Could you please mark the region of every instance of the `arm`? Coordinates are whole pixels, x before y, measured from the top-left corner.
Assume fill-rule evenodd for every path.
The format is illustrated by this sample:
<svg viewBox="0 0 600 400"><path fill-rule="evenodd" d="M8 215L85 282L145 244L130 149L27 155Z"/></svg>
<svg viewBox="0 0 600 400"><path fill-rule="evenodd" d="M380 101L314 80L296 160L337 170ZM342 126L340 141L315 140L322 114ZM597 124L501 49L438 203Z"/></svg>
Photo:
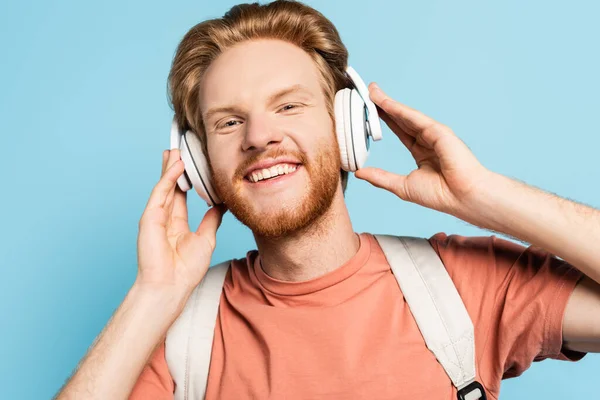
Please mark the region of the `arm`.
<svg viewBox="0 0 600 400"><path fill-rule="evenodd" d="M135 283L107 325L95 342L93 347L82 361L77 371L55 399L60 400L85 398L96 399L126 399L131 391L146 362L161 339L166 333L168 328L180 313L187 297L163 289L153 288Z"/></svg>
<svg viewBox="0 0 600 400"><path fill-rule="evenodd" d="M139 224L138 245L138 272L135 283L85 358L81 362L78 370L57 396L57 399L124 399L128 397L146 362L161 338L165 336L167 330L181 312L192 291L206 274L216 243L216 233L226 209L222 207L215 207L208 210L195 232L189 231L186 196L176 185L177 180L184 170L178 150L164 151L161 179L153 189Z"/></svg>
<svg viewBox="0 0 600 400"><path fill-rule="evenodd" d="M376 168L364 168L356 171L355 176L392 192L402 199L449 214L480 227L507 234L540 247L552 254L557 255L586 275L578 284L568 303L563 320L563 345L571 350L588 351L600 351L600 244L600 211L555 196L493 172L483 167L470 150L454 133L449 127L438 122L420 112L392 99L374 83L369 86L370 97L378 107L379 115L411 153L418 167L407 175L399 175Z"/></svg>
<svg viewBox="0 0 600 400"><path fill-rule="evenodd" d="M600 244L600 211L548 193L498 174L492 173L483 188L473 200L470 222L487 229L504 233L542 248L549 252L558 256L587 275L579 283L572 294L566 309L563 324L563 338L566 349L586 352L600 352Z"/></svg>

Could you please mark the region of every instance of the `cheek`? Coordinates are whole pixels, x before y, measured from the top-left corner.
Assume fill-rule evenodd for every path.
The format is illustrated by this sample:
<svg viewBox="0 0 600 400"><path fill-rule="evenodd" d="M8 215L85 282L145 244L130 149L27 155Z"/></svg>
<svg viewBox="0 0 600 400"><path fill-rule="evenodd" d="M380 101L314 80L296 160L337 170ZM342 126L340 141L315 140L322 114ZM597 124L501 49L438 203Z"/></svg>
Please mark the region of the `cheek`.
<svg viewBox="0 0 600 400"><path fill-rule="evenodd" d="M294 121L289 127L289 132L293 132L293 139L300 150L312 158L320 152L322 146L333 146L337 147L337 143L335 133L333 122L325 109L320 112L314 114L309 118L304 118Z"/></svg>
<svg viewBox="0 0 600 400"><path fill-rule="evenodd" d="M213 138L208 139L207 146L209 168L213 174L218 174L224 176L232 176L235 170L235 154L228 154L228 148L226 143L221 143Z"/></svg>

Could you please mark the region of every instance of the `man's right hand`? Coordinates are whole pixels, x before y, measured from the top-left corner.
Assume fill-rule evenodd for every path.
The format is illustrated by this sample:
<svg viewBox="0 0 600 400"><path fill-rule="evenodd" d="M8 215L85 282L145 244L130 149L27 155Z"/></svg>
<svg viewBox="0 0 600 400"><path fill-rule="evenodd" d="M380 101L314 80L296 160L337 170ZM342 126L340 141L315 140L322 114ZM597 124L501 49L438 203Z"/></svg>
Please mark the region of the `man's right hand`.
<svg viewBox="0 0 600 400"><path fill-rule="evenodd" d="M178 149L164 150L161 177L152 191L145 209L139 222L138 249L138 273L135 284L140 286L171 289L188 296L205 275L210 265L211 257L216 245L216 232L227 209L224 205L210 208L206 213L196 231L192 233L189 228L185 193L177 186L177 180L184 171L184 165Z"/></svg>
<svg viewBox="0 0 600 400"><path fill-rule="evenodd" d="M206 274L216 242L216 233L226 208L222 206L210 209L195 232L190 232L187 218L186 195L176 185L177 178L184 172L178 149L163 152L163 164L161 178L153 190L139 224L138 247L138 274L135 282L125 298L80 364L78 369L56 396L59 400L88 398L101 399L123 399L128 397L140 374L159 341L163 340L168 329L182 309L192 290Z"/></svg>

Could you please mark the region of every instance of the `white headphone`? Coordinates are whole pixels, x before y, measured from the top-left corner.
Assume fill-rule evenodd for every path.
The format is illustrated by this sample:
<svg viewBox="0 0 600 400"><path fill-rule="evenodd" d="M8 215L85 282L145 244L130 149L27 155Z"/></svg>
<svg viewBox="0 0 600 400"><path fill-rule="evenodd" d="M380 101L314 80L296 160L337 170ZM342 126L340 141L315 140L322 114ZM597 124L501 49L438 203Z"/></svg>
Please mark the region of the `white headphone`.
<svg viewBox="0 0 600 400"><path fill-rule="evenodd" d="M363 167L368 157L370 141L370 136L375 142L382 139L381 127L375 104L370 100L368 90L364 82L353 68L348 65L346 72L353 84L354 88L343 88L336 93L334 102L335 124L341 159L341 165L344 171L353 172ZM171 128L170 149L180 149L180 155L185 167L183 174L179 177L177 183L181 190L185 192L194 187L199 196L212 206L222 203L215 190L207 161L202 150L202 145L200 137L189 130L184 133L180 130L174 117Z"/></svg>

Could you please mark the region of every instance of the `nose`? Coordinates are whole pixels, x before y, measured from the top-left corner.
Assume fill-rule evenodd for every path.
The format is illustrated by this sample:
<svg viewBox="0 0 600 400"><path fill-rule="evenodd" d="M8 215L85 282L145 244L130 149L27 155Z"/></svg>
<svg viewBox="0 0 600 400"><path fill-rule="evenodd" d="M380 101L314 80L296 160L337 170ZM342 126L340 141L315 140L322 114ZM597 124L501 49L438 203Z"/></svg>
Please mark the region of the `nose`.
<svg viewBox="0 0 600 400"><path fill-rule="evenodd" d="M283 132L265 115L254 115L249 117L246 123L246 129L244 139L242 145L243 151L250 151L255 150L260 151L264 151L270 146L278 144L283 140Z"/></svg>

